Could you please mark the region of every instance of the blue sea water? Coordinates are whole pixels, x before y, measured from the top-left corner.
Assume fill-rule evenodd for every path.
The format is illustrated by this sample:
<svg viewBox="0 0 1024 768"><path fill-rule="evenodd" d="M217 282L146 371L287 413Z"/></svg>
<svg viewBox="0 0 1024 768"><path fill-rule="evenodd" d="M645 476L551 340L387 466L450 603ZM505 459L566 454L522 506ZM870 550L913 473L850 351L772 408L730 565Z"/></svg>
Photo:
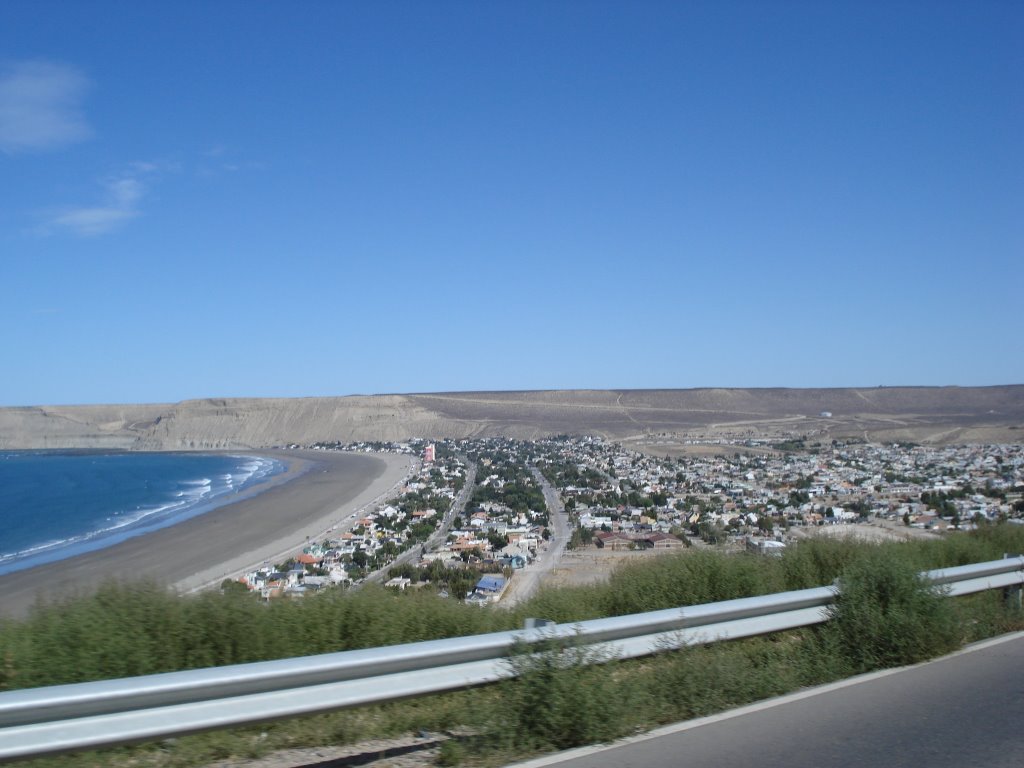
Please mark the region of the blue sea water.
<svg viewBox="0 0 1024 768"><path fill-rule="evenodd" d="M0 451L0 575L113 545L128 538L173 525L236 499L238 494L286 468L283 462L272 458L218 454L170 453L114 453L35 451Z"/></svg>

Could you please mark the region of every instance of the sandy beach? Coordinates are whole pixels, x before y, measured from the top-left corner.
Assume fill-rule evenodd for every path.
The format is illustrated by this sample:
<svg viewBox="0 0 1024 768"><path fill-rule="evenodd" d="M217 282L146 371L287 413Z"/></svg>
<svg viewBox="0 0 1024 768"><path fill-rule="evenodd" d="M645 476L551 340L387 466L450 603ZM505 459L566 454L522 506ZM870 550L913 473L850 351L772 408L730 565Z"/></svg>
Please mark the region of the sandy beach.
<svg viewBox="0 0 1024 768"><path fill-rule="evenodd" d="M287 463L287 471L252 489L244 498L168 528L128 540L108 548L58 562L0 576L0 616L22 616L38 599L49 600L88 592L106 580L130 581L149 578L184 592L210 587L266 562L277 563L300 550L307 540L317 539L334 529L341 531L350 526L358 510L383 498L406 478L413 458L394 454L357 454L328 452L266 451L257 455L273 456Z"/></svg>

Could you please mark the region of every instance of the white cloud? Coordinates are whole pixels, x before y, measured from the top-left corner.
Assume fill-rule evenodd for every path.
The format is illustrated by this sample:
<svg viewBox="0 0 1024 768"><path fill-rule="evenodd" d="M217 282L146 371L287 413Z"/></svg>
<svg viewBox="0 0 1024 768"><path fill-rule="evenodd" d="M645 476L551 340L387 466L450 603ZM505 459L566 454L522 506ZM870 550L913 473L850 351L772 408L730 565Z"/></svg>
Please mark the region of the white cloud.
<svg viewBox="0 0 1024 768"><path fill-rule="evenodd" d="M221 145L216 145L201 153L205 160L200 163L194 171L197 176L205 178L217 177L223 174L230 174L251 171L264 171L267 165L262 162L239 159L237 150Z"/></svg>
<svg viewBox="0 0 1024 768"><path fill-rule="evenodd" d="M81 103L90 86L88 79L76 69L57 63L42 61L17 62L0 70L0 151L12 153L53 150L89 138L92 132L81 110Z"/></svg>
<svg viewBox="0 0 1024 768"><path fill-rule="evenodd" d="M107 233L140 214L138 207L146 191L146 179L159 172L162 166L154 163L139 162L132 164L129 170L120 175L102 181L103 193L100 204L68 207L49 216L47 230L58 229L86 237L99 235Z"/></svg>
<svg viewBox="0 0 1024 768"><path fill-rule="evenodd" d="M111 207L82 207L68 210L58 214L51 220L51 224L57 227L68 230L85 237L104 234L114 229L122 223L138 215L137 211L129 209L122 209Z"/></svg>
<svg viewBox="0 0 1024 768"><path fill-rule="evenodd" d="M107 183L107 193L113 205L120 209L130 209L141 199L144 189L140 180L132 177L127 177L114 180Z"/></svg>

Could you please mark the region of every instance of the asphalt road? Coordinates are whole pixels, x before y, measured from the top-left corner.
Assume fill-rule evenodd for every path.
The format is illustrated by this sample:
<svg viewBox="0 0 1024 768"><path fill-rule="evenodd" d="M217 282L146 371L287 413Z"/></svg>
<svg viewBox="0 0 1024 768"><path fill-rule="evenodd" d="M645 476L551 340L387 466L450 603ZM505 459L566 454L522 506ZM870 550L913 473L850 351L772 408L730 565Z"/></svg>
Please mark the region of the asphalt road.
<svg viewBox="0 0 1024 768"><path fill-rule="evenodd" d="M616 747L577 751L520 764L520 768L557 765L563 768L660 768L667 765L694 768L942 768L1019 768L1024 765L1024 632L927 664L865 677L664 729Z"/></svg>
<svg viewBox="0 0 1024 768"><path fill-rule="evenodd" d="M536 467L530 467L531 472L535 480L541 487L548 511L552 536L546 547L542 547L536 560L529 565L515 573L504 596L501 600L501 605L508 607L513 606L531 597L539 586L541 576L550 572L561 559L571 534L568 518L557 492L547 481Z"/></svg>

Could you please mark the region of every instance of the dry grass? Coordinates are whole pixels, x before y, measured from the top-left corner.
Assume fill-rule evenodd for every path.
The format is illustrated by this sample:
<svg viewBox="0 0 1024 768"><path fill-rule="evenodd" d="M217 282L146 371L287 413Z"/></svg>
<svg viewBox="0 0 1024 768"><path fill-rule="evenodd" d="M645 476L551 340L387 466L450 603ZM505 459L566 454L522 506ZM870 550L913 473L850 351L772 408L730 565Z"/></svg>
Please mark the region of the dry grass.
<svg viewBox="0 0 1024 768"><path fill-rule="evenodd" d="M567 551L563 556L556 567L541 580L544 587L562 587L583 586L606 583L615 569L624 563L648 560L664 553L647 550L613 551L593 546L585 548Z"/></svg>
<svg viewBox="0 0 1024 768"><path fill-rule="evenodd" d="M796 538L812 538L821 537L842 539L846 538L873 543L896 542L918 539L932 540L940 537L940 535L927 530L909 528L901 524L888 525L879 523L858 524L819 526L800 528L795 527L790 529L790 534Z"/></svg>

